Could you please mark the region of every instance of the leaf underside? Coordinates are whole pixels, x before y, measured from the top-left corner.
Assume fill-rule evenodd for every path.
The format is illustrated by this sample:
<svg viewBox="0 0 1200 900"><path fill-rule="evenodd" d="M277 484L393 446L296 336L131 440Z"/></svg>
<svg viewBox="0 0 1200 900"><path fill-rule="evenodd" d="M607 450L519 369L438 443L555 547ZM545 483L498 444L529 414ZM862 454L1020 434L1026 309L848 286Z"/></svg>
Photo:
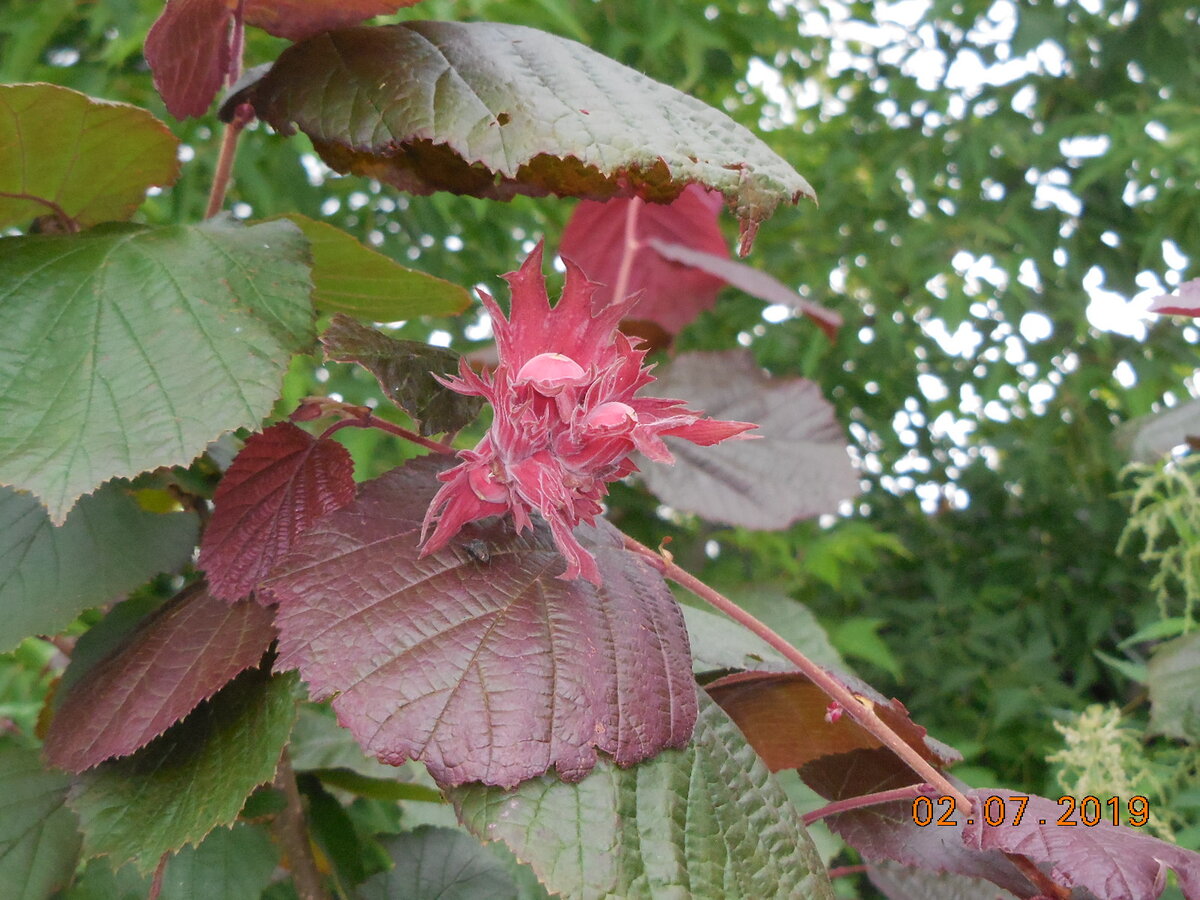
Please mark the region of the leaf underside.
<svg viewBox="0 0 1200 900"><path fill-rule="evenodd" d="M831 900L833 894L824 870L795 809L734 726L714 704L703 700L693 742L684 750L670 750L636 767L622 770L605 758L586 779L574 785L545 776L531 780L508 792L472 783L449 791L462 822L482 840L502 840L535 871L549 890L574 898L743 897L794 897L806 900Z"/></svg>
<svg viewBox="0 0 1200 900"><path fill-rule="evenodd" d="M750 353L736 351L683 353L655 371L657 380L645 392L663 397L681 397L713 418L755 422L760 428L749 433L758 439L732 441L709 448L667 438L676 459L675 466L639 462L646 486L667 505L713 520L755 529L782 529L801 519L836 511L840 502L858 494L860 486L846 449L846 440L831 405L821 397L817 384L802 378L770 379L756 366Z"/></svg>
<svg viewBox="0 0 1200 900"><path fill-rule="evenodd" d="M677 604L659 573L623 548L610 526L583 535L599 561L605 587L556 578L565 566L544 524L516 536L507 520L469 524L455 542L440 552L418 559L418 534L444 460L424 457L363 485L355 502L320 520L300 541L261 590L279 604L280 667L298 667L316 699L335 696L332 705L366 751L391 764L419 758L443 785L474 780L509 786L556 767L562 777L577 780L592 769L601 750L627 766L687 742L695 718L695 701L685 625Z"/></svg>
<svg viewBox="0 0 1200 900"><path fill-rule="evenodd" d="M285 134L298 127L333 169L369 176L418 194L441 190L505 200L517 194L575 196L596 199L636 195L655 202L673 201L690 182L719 190L741 222L746 250L758 223L771 215L778 204L815 196L809 184L767 146L721 112L568 39L516 25L456 22L410 22L392 26L350 28L322 34L286 50L264 78L226 103L226 113L239 102L250 102L260 117Z"/></svg>
<svg viewBox="0 0 1200 900"><path fill-rule="evenodd" d="M1150 727L1152 732L1162 734L1172 738L1194 742L1200 741L1200 633L1194 633L1168 641L1157 647L1148 665L1147 686L1151 703Z"/></svg>
<svg viewBox="0 0 1200 900"><path fill-rule="evenodd" d="M79 773L111 757L127 755L145 745L222 688L241 671L257 664L275 636L270 612L249 601L232 605L214 597L199 585L186 590L151 615L119 649L74 681L56 712L46 737L45 754L52 765Z"/></svg>
<svg viewBox="0 0 1200 900"><path fill-rule="evenodd" d="M0 229L26 225L35 218L54 213L83 226L128 218L143 200L148 187L171 185L178 176L177 140L161 122L139 107L94 99L72 90L48 84L0 85Z"/></svg>
<svg viewBox="0 0 1200 900"><path fill-rule="evenodd" d="M77 235L0 238L0 422L0 481L31 491L49 508L53 522L61 523L79 496L115 476L129 476L159 466L188 463L223 431L256 426L274 404L291 354L313 340L306 242L291 222L273 222L245 228L223 217L194 226L103 226Z"/></svg>

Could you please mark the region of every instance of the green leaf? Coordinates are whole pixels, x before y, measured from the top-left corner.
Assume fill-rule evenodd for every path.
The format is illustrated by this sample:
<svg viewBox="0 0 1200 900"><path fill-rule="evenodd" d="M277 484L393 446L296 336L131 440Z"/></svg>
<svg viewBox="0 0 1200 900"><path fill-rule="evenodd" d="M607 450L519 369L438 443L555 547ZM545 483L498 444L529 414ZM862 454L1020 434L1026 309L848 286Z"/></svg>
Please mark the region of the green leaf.
<svg viewBox="0 0 1200 900"><path fill-rule="evenodd" d="M406 267L361 243L351 235L334 226L293 212L285 217L298 226L309 240L312 254L313 304L322 313L344 313L371 321L386 322L413 318L424 315L437 316L458 315L471 304L470 294L464 287Z"/></svg>
<svg viewBox="0 0 1200 900"><path fill-rule="evenodd" d="M888 623L884 619L865 617L853 617L843 621L837 625L830 636L834 646L847 656L868 661L878 666L898 681L902 681L903 677L899 662L886 643L877 632Z"/></svg>
<svg viewBox="0 0 1200 900"><path fill-rule="evenodd" d="M474 900L479 897L494 900L519 900L519 892L504 863L469 835L455 829L421 826L413 831L398 835L385 841L385 846L394 863L394 867L367 880L357 891L357 900L389 900L400 896L409 900Z"/></svg>
<svg viewBox="0 0 1200 900"><path fill-rule="evenodd" d="M483 22L409 22L394 26L349 28L323 34L287 49L264 78L227 102L225 112L242 102L251 102L260 117L285 134L299 126L334 170L372 176L418 194L441 190L505 200L516 194L578 196L600 199L633 194L659 202L671 201L691 182L719 190L741 220L746 250L758 223L771 215L778 204L815 196L808 183L760 140L723 113L570 40L525 27Z"/></svg>
<svg viewBox="0 0 1200 900"><path fill-rule="evenodd" d="M0 745L0 884L4 885L4 896L13 900L41 900L66 884L75 870L80 844L77 818L65 804L69 778L63 774L44 771L36 751L5 743Z"/></svg>
<svg viewBox="0 0 1200 900"><path fill-rule="evenodd" d="M1167 642L1156 649L1148 664L1147 685L1151 702L1150 731L1173 738L1200 742L1200 631Z"/></svg>
<svg viewBox="0 0 1200 900"><path fill-rule="evenodd" d="M291 354L313 340L306 242L298 228L285 221L245 228L224 217L198 225L155 228L127 225L105 226L77 235L0 238L0 420L0 482L32 491L48 506L53 521L61 523L79 496L114 476L127 476L162 465L186 464L220 433L240 427L256 427L276 399Z"/></svg>
<svg viewBox="0 0 1200 900"><path fill-rule="evenodd" d="M104 604L161 572L176 570L190 560L198 532L198 519L191 513L154 514L141 509L123 486L112 484L80 502L61 527L53 527L45 510L32 496L0 486L0 653L13 649L26 636L57 633L85 609Z"/></svg>
<svg viewBox="0 0 1200 900"><path fill-rule="evenodd" d="M270 881L279 862L279 853L265 829L238 822L231 829L219 828L213 831L197 846L183 848L170 859L165 869L159 900L258 900Z"/></svg>
<svg viewBox="0 0 1200 900"><path fill-rule="evenodd" d="M62 228L77 223L86 227L104 221L126 219L140 206L148 187L171 185L178 176L177 140L164 124L139 107L95 99L72 90L49 84L0 85L0 229L25 224L38 217L55 214Z"/></svg>
<svg viewBox="0 0 1200 900"><path fill-rule="evenodd" d="M462 395L444 386L434 378L434 374L451 375L458 372L458 355L452 351L421 342L397 340L339 313L320 337L328 359L343 362L355 362L374 374L385 394L420 424L421 434L428 435L444 432L456 432L474 419L482 406L482 398Z"/></svg>
<svg viewBox="0 0 1200 900"><path fill-rule="evenodd" d="M214 828L233 822L253 788L272 779L295 717L294 674L274 677L258 668L243 674L166 733L131 756L102 764L79 777L71 791L70 804L81 817L85 856L109 854L115 866L133 860L141 871L150 871L163 854L203 840Z"/></svg>
<svg viewBox="0 0 1200 900"><path fill-rule="evenodd" d="M830 884L796 810L730 720L703 694L693 742L685 751L669 750L637 766L622 770L606 760L589 776L572 785L547 775L527 781L509 792L472 783L448 792L464 825L481 839L501 839L536 872L548 889L574 898L693 896L832 898Z"/></svg>

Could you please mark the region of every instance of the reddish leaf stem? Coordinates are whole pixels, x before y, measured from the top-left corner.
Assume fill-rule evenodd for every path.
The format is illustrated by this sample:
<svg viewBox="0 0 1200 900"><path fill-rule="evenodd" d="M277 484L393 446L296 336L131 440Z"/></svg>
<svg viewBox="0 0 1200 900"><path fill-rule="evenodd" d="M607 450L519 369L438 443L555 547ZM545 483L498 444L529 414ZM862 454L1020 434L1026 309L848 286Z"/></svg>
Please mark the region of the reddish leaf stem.
<svg viewBox="0 0 1200 900"><path fill-rule="evenodd" d="M222 210L231 175L240 133L254 117L253 109L247 104L241 104L236 109L232 120L226 125L223 136L216 169L205 213L205 218L211 218Z"/></svg>
<svg viewBox="0 0 1200 900"><path fill-rule="evenodd" d="M320 435L321 440L346 427L375 428L388 432L436 452L446 454L454 454L457 450L448 444L431 439L405 428L370 414L368 416L344 419L331 425Z"/></svg>
<svg viewBox="0 0 1200 900"><path fill-rule="evenodd" d="M1052 880L1029 858L1021 854L1005 852L1005 855L1023 875L1035 885L1042 895L1053 900L1070 900L1072 892Z"/></svg>
<svg viewBox="0 0 1200 900"><path fill-rule="evenodd" d="M630 280L633 260L642 245L637 239L636 233L638 214L643 202L640 198L635 196L631 200L627 208L626 215L623 251L612 295L614 302L619 302L626 297Z"/></svg>
<svg viewBox="0 0 1200 900"><path fill-rule="evenodd" d="M917 784L895 789L851 797L836 801L812 811L802 816L803 824L807 826L831 815L899 800L905 800L932 793L928 785Z"/></svg>
<svg viewBox="0 0 1200 900"><path fill-rule="evenodd" d="M291 870L295 887L300 900L330 900L314 859L302 801L288 753L285 748L276 773L275 786L285 794L286 806L274 819L273 828Z"/></svg>
<svg viewBox="0 0 1200 900"><path fill-rule="evenodd" d="M968 814L973 808L972 801L879 718L869 704L865 703L846 686L759 620L743 610L730 600L673 563L627 535L623 538L626 548L650 560L668 577L751 631L779 652L801 672L832 699L838 702L850 717L896 755L916 773L944 795L952 796Z"/></svg>
<svg viewBox="0 0 1200 900"><path fill-rule="evenodd" d="M831 880L836 878L869 872L869 867L865 865L852 865L832 868L828 869L828 876Z"/></svg>
<svg viewBox="0 0 1200 900"><path fill-rule="evenodd" d="M79 223L69 216L61 206L46 198L32 194L24 193L0 192L0 197L13 199L26 200L40 204L50 210L66 233L76 233L80 231Z"/></svg>
<svg viewBox="0 0 1200 900"><path fill-rule="evenodd" d="M166 865L173 854L169 852L163 854L158 863L154 872L151 884L147 896L147 900L158 900L161 894Z"/></svg>

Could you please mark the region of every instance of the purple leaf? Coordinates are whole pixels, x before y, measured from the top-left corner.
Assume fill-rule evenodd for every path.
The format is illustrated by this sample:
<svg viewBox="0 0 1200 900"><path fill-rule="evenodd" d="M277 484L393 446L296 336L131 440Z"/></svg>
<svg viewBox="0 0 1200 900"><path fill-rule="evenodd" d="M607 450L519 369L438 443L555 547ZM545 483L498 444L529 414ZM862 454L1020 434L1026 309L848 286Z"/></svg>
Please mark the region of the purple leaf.
<svg viewBox="0 0 1200 900"><path fill-rule="evenodd" d="M630 204L637 206L632 237L639 244L629 263L626 296L641 292L641 298L627 315L629 319L653 321L669 333L677 333L714 303L725 280L695 267L672 263L645 245L660 238L709 258L727 260L729 253L716 219L723 202L721 194L692 183L671 204L648 204L639 198L615 198L605 202L584 200L577 205L564 231L558 252L576 263L599 288L593 298L597 308L626 299L612 296L626 252L630 252L625 243Z"/></svg>
<svg viewBox="0 0 1200 900"><path fill-rule="evenodd" d="M688 741L697 712L684 619L663 579L648 563L624 550L611 526L578 530L599 564L605 586L556 578L564 563L541 521L522 535L514 534L509 519L470 523L445 549L419 559L418 540L423 517L437 487L436 473L451 461L423 457L364 485L356 501L321 520L299 541L262 590L279 603L280 667L298 667L316 699L334 696L333 707L364 749L388 764L420 759L442 785L475 781L508 787L556 767L563 778L576 781L593 769L599 749L627 766Z"/></svg>
<svg viewBox="0 0 1200 900"><path fill-rule="evenodd" d="M678 243L651 238L647 242L662 258L708 274L766 302L783 305L801 312L814 321L832 341L843 323L840 315L817 304L806 300L793 290L769 274L723 255L718 255Z"/></svg>
<svg viewBox="0 0 1200 900"><path fill-rule="evenodd" d="M94 667L69 689L51 722L45 743L45 755L52 765L79 773L109 758L129 755L155 738L247 668L257 665L274 637L271 612L252 602L226 604L198 585L184 591L149 616L128 641Z"/></svg>
<svg viewBox="0 0 1200 900"><path fill-rule="evenodd" d="M1154 299L1148 309L1149 312L1164 314L1195 316L1200 315L1200 278L1185 282L1180 285L1177 293L1173 294L1160 295Z"/></svg>
<svg viewBox="0 0 1200 900"><path fill-rule="evenodd" d="M145 58L153 73L155 86L171 114L179 119L203 116L223 83L232 65L230 40L233 15L225 0L168 0L166 7L147 35L144 50Z"/></svg>
<svg viewBox="0 0 1200 900"><path fill-rule="evenodd" d="M676 440L669 443L677 459L675 466L645 466L642 475L649 489L666 504L713 520L758 529L782 529L800 519L835 511L840 502L859 493L858 479L847 454L845 438L831 408L814 383L802 378L771 379L756 366L751 356L741 350L715 353L686 353L655 372L658 380L644 392L666 397L681 397L713 418L749 421L760 425L754 434L762 439L732 442L723 446L698 448Z"/></svg>
<svg viewBox="0 0 1200 900"><path fill-rule="evenodd" d="M1144 834L1130 827L1113 825L1103 814L1111 814L1106 806L1099 807L1100 821L1094 825L1084 825L1085 809L1077 809L1072 816L1066 806L1037 795L1019 795L1002 789L980 789L970 792L978 810L973 822L968 821L961 835L966 847L1022 854L1037 863L1050 863L1050 877L1067 887L1084 887L1101 900L1155 900L1163 891L1167 867L1174 870L1185 900L1200 900L1200 854ZM1001 826L988 826L978 811L989 796L1004 798L1006 811L1013 812L1018 804L1008 797L1027 796L1029 801L1019 825L1009 816ZM1059 824L1060 816L1074 825Z"/></svg>
<svg viewBox="0 0 1200 900"><path fill-rule="evenodd" d="M982 852L964 847L961 836L961 825L936 825L936 821L947 808L947 802L931 796L935 816L928 826L921 827L914 822L912 801L897 801L829 816L824 820L832 831L857 850L869 862L891 860L937 873L948 872L989 881L1022 898L1036 897L1040 891L999 851ZM896 758L889 750L879 748L823 757L803 767L799 772L807 784L827 799L834 800L902 787L919 782L919 778L896 764Z"/></svg>
<svg viewBox="0 0 1200 900"><path fill-rule="evenodd" d="M282 422L250 437L224 476L214 496L214 512L202 539L199 564L206 571L212 594L232 602L248 595L290 548L297 537L323 515L350 502L354 495L353 464L345 447L330 439L317 439L291 423Z"/></svg>

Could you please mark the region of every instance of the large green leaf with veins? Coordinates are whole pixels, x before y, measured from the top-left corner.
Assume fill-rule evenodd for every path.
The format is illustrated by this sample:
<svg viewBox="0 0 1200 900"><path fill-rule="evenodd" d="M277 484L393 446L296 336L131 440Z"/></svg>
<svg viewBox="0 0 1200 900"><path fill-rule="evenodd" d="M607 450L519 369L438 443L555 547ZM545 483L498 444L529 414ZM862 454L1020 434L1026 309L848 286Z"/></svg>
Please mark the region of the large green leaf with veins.
<svg viewBox="0 0 1200 900"><path fill-rule="evenodd" d="M227 102L226 113L239 102L251 102L259 116L285 133L298 126L333 169L374 177L418 194L441 190L505 200L517 194L575 196L597 199L634 194L660 203L675 199L690 182L719 190L742 222L744 249L758 224L781 203L815 196L805 179L750 132L716 109L572 41L527 27L483 22L409 22L387 27L357 27L323 33L285 51L264 78Z"/></svg>
<svg viewBox="0 0 1200 900"><path fill-rule="evenodd" d="M692 743L684 750L668 750L638 765L623 770L605 759L590 775L574 785L546 775L526 781L510 792L474 783L447 791L466 827L483 840L503 840L521 860L532 867L548 890L574 898L739 897L792 897L807 900L830 900L833 896L825 871L794 807L735 726L715 704L703 697Z"/></svg>
<svg viewBox="0 0 1200 900"><path fill-rule="evenodd" d="M114 476L127 476L160 466L187 463L224 430L257 426L276 398L291 354L309 344L313 337L307 242L293 223L279 221L246 228L224 217L198 225L152 228L130 225L103 226L77 235L0 238L0 477L0 481L36 493L59 524L80 496Z"/></svg>

